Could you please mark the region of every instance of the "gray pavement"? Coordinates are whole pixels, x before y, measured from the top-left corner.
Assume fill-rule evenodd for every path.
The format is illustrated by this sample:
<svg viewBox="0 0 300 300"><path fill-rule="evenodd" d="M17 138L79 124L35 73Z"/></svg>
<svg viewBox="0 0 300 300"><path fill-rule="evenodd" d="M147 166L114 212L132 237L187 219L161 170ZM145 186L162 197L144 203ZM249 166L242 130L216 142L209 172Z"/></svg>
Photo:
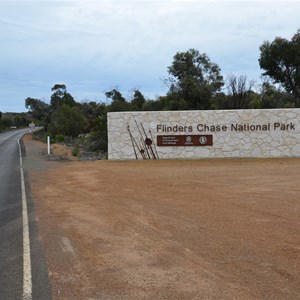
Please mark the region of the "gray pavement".
<svg viewBox="0 0 300 300"><path fill-rule="evenodd" d="M22 205L20 162L18 140L24 133L28 132L28 128L0 134L0 300L6 300L23 299L23 228ZM50 289L48 280L47 267L39 241L38 236L38 227L35 220L34 206L30 196L30 186L27 177L25 168L25 182L28 210L31 257L31 269L32 285L31 298L27 299L51 299ZM23 146L22 157L25 152Z"/></svg>

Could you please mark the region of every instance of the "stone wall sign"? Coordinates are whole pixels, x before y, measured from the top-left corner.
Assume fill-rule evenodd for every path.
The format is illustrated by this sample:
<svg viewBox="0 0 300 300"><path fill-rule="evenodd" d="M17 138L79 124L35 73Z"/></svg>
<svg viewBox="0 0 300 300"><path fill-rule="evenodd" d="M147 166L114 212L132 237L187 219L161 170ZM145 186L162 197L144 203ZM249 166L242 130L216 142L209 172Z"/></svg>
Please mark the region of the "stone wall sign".
<svg viewBox="0 0 300 300"><path fill-rule="evenodd" d="M274 109L270 110L252 110L196 111L120 112L108 113L108 158L116 160L131 159L187 159L241 157L300 157L300 109Z"/></svg>

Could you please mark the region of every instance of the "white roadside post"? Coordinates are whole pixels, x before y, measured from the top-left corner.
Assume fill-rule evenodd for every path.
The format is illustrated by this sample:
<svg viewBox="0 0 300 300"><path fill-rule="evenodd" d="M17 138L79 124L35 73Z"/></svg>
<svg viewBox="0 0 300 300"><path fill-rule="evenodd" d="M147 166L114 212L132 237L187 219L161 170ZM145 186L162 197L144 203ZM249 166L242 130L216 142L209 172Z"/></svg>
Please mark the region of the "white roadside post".
<svg viewBox="0 0 300 300"><path fill-rule="evenodd" d="M50 155L50 136L47 136L47 140L48 150L48 155Z"/></svg>

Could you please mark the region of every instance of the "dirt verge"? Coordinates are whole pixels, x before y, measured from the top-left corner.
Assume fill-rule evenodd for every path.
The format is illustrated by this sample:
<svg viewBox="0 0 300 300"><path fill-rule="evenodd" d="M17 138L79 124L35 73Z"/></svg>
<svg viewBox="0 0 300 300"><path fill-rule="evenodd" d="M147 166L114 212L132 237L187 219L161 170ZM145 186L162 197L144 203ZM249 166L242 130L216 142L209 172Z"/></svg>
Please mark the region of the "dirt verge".
<svg viewBox="0 0 300 300"><path fill-rule="evenodd" d="M41 236L48 262L53 291L53 299L248 299L300 299L300 159L267 159L172 161L129 161L59 162L47 161L42 154L43 145L26 136L24 140L27 150L26 165L28 169L33 197L36 207Z"/></svg>

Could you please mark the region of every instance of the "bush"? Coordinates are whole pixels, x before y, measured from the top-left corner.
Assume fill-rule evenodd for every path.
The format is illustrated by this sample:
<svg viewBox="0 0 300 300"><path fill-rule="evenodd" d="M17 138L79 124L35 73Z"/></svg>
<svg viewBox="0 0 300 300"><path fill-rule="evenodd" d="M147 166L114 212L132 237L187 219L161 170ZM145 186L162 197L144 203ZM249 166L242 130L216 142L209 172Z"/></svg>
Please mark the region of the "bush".
<svg viewBox="0 0 300 300"><path fill-rule="evenodd" d="M60 134L59 134L57 135L56 135L55 139L57 143L61 143L65 142L65 138L64 135Z"/></svg>
<svg viewBox="0 0 300 300"><path fill-rule="evenodd" d="M35 140L41 141L43 142L47 141L47 135L44 129L44 128L37 131L34 131L32 134L32 139Z"/></svg>
<svg viewBox="0 0 300 300"><path fill-rule="evenodd" d="M79 153L79 149L80 148L76 147L72 149L72 155L76 157L77 157Z"/></svg>

